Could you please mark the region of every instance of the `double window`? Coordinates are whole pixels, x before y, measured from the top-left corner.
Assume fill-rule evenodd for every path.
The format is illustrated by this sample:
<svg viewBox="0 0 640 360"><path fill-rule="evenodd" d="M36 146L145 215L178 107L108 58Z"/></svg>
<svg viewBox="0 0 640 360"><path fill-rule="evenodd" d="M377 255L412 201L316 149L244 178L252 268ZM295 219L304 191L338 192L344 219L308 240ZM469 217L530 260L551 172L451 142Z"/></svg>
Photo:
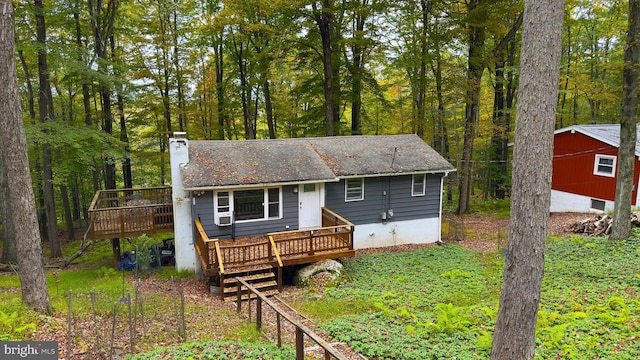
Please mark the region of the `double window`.
<svg viewBox="0 0 640 360"><path fill-rule="evenodd" d="M253 189L230 191L220 191L216 193L214 206L218 216L225 213L233 213L235 221L281 218L281 188L277 187L275 188L269 188Z"/></svg>
<svg viewBox="0 0 640 360"><path fill-rule="evenodd" d="M595 156L594 170L594 174L597 175L611 177L615 177L616 161L616 156L597 154Z"/></svg>

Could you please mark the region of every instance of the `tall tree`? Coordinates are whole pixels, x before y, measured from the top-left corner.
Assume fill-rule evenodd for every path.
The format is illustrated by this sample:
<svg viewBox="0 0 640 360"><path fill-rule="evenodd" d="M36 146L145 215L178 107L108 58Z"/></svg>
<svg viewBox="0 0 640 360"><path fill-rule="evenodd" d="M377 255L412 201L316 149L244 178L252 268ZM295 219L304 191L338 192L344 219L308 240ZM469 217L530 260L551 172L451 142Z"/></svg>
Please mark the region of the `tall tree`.
<svg viewBox="0 0 640 360"><path fill-rule="evenodd" d="M18 259L18 274L20 278L23 301L29 306L41 313L50 313L52 309L49 299L48 290L45 278L40 237L37 222L35 201L30 174L26 138L22 116L17 80L14 47L14 12L12 0L0 0L0 85L0 120L0 139L2 143L0 151L5 167L13 170L7 173L7 187L15 191L9 191L8 199L11 209L11 220L15 230L20 236L15 238L17 250L20 255Z"/></svg>
<svg viewBox="0 0 640 360"><path fill-rule="evenodd" d="M461 159L461 164L462 168L460 174L458 215L468 212L470 191L472 185L471 181L472 161L474 143L479 114L481 82L484 69L484 61L483 54L485 43L485 28L480 21L485 21L483 14L487 12L482 3L484 0L472 0L467 3L468 19L468 31L467 84L465 110L464 137L463 151Z"/></svg>
<svg viewBox="0 0 640 360"><path fill-rule="evenodd" d="M376 13L378 5L378 0L360 0L350 2L351 24L351 37L348 41L348 45L351 57L347 63L347 68L351 75L351 131L351 135L362 135L362 100L363 84L365 73L365 67L374 44L374 42L369 35L374 27L371 20Z"/></svg>
<svg viewBox="0 0 640 360"><path fill-rule="evenodd" d="M102 0L88 0L87 4L89 9L91 27L93 32L95 53L98 58L98 70L103 76L99 82L99 90L102 109L102 130L108 134L113 134L113 116L111 108L112 103L111 96L111 88L107 78L109 74L108 64L109 60L108 56L109 40L113 33L114 21L119 4L118 0L103 0L107 2L104 4ZM115 168L115 160L107 157L104 161L104 175L105 187L108 189L116 189Z"/></svg>
<svg viewBox="0 0 640 360"><path fill-rule="evenodd" d="M2 235L0 238L2 241L2 256L0 260L0 263L8 264L9 263L13 264L17 263L17 256L15 232L13 229L13 223L11 219L11 210L9 202L9 189L7 183L7 172L1 155L0 157L0 223L2 226Z"/></svg>
<svg viewBox="0 0 640 360"><path fill-rule="evenodd" d="M620 144L618 153L616 189L614 212L614 219L620 220L613 223L611 239L616 240L626 239L631 235L630 214L630 205L632 200L635 154L637 137L636 120L638 108L638 84L640 60L640 2L636 0L629 0L629 23L627 35L627 45L625 49L624 58L622 104L622 115L620 123Z"/></svg>
<svg viewBox="0 0 640 360"><path fill-rule="evenodd" d="M50 82L50 77L47 59L47 48L46 31L43 2L42 0L35 0L34 5L38 50L38 71L39 77L38 106L40 123L43 123L54 120L53 99ZM46 211L47 229L46 235L50 245L51 257L58 257L62 256L61 248L57 234L57 222L54 192L51 145L47 142L42 144L43 162L43 177L44 199Z"/></svg>
<svg viewBox="0 0 640 360"><path fill-rule="evenodd" d="M524 19L518 100L516 114L516 128L514 152L513 187L508 244L505 254L505 264L501 297L490 359L532 359L535 351L535 332L544 266L544 253L548 227L553 146L553 136L556 114L562 38L562 25L564 9L564 0L525 0Z"/></svg>
<svg viewBox="0 0 640 360"><path fill-rule="evenodd" d="M339 135L341 92L340 78L341 34L340 32L343 13L334 0L326 0L316 1L312 1L313 17L320 35L322 44L323 83L325 102L325 110L326 136Z"/></svg>

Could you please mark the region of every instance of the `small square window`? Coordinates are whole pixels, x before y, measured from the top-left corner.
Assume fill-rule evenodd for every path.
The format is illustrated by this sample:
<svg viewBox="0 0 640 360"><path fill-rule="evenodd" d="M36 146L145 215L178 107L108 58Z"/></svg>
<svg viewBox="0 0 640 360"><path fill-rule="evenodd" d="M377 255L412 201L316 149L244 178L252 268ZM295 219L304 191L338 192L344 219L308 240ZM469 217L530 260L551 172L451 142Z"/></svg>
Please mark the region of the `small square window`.
<svg viewBox="0 0 640 360"><path fill-rule="evenodd" d="M594 174L597 175L611 177L615 177L616 156L596 154L595 157L594 170Z"/></svg>
<svg viewBox="0 0 640 360"><path fill-rule="evenodd" d="M605 201L595 199L591 199L591 204L590 208L594 210L603 211L605 211L605 205L606 205Z"/></svg>
<svg viewBox="0 0 640 360"><path fill-rule="evenodd" d="M349 178L351 179L346 179L345 184L345 201L358 201L364 199L364 178Z"/></svg>
<svg viewBox="0 0 640 360"><path fill-rule="evenodd" d="M303 192L312 192L316 191L316 185L315 183L312 183L308 184L304 184L303 188Z"/></svg>
<svg viewBox="0 0 640 360"><path fill-rule="evenodd" d="M424 196L425 194L426 174L414 174L412 178L412 196Z"/></svg>

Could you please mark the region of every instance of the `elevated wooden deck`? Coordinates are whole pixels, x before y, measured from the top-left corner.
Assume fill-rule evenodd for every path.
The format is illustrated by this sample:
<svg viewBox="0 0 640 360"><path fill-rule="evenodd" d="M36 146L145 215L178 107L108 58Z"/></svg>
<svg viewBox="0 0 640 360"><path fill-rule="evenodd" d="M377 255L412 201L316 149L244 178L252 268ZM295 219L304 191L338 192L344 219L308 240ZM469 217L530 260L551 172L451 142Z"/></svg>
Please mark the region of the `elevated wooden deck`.
<svg viewBox="0 0 640 360"><path fill-rule="evenodd" d="M278 271L278 285L281 286L280 276L282 267L316 262L325 259L334 259L354 256L353 241L354 225L327 208L322 208L322 227L309 229L271 233L267 235L236 240L227 240L209 239L199 221L195 220L196 234L196 248L201 264L203 272L210 277L219 277L219 283L224 284L225 276L240 273L249 273L254 269L269 266ZM220 295L224 298L224 290Z"/></svg>
<svg viewBox="0 0 640 360"><path fill-rule="evenodd" d="M90 235L93 240L103 239L118 238L139 236L143 234L151 234L169 232L173 232L173 215L172 192L171 187L153 187L151 188L103 190L97 192L89 208L90 220Z"/></svg>

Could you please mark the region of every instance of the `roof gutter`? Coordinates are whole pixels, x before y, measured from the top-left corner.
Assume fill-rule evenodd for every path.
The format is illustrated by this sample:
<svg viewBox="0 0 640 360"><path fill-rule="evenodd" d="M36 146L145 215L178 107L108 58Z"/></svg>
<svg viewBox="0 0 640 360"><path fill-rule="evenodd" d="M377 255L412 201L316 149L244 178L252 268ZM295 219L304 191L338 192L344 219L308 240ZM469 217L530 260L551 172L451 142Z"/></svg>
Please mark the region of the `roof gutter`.
<svg viewBox="0 0 640 360"><path fill-rule="evenodd" d="M353 178L365 178L387 176L409 175L420 174L439 174L443 173L445 177L451 172L457 171L455 168L450 170L424 171L401 172L359 175L352 175L344 176L328 179L324 179L301 181L267 183L247 184L238 184L214 186L192 187L184 188L185 191L220 190L244 188L256 188L271 187L293 185L309 184L323 182L338 182L342 179Z"/></svg>
<svg viewBox="0 0 640 360"><path fill-rule="evenodd" d="M367 174L363 175L353 175L341 176L340 179L357 178L368 178L372 177L393 176L405 175L424 174L439 174L444 173L444 176L447 176L451 172L457 171L455 168L450 170L423 171L399 172L391 173Z"/></svg>
<svg viewBox="0 0 640 360"><path fill-rule="evenodd" d="M218 190L232 189L245 188L256 188L271 187L293 185L309 184L313 183L326 182L336 182L340 181L340 178L333 178L329 179L324 179L301 181L282 182L268 183L246 184L225 185L215 186L192 187L183 189L186 191Z"/></svg>

